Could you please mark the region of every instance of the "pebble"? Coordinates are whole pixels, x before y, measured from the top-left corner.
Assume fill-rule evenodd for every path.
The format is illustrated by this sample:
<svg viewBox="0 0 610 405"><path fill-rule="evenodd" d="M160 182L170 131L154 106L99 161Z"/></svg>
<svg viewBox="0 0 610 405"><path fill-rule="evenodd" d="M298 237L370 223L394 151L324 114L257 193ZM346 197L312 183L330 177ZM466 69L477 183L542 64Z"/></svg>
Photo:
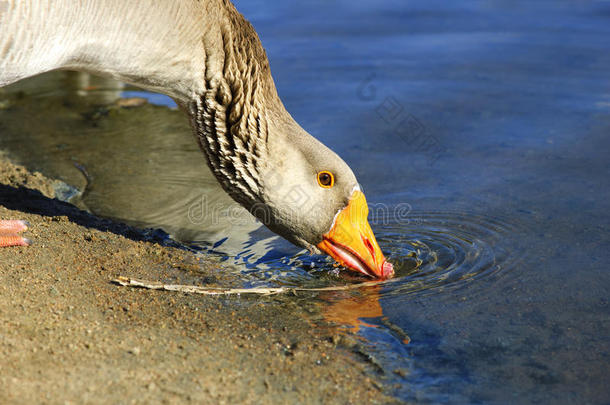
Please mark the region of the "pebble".
<svg viewBox="0 0 610 405"><path fill-rule="evenodd" d="M139 347L134 347L128 350L129 353L134 355L137 356L140 354L141 350Z"/></svg>

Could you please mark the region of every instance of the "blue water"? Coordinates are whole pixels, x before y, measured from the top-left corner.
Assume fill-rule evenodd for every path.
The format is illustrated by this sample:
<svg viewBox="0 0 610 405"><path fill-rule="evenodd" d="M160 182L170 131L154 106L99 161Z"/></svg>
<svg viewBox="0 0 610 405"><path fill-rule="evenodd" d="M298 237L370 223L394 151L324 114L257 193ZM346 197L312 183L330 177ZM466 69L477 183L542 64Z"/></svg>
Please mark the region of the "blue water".
<svg viewBox="0 0 610 405"><path fill-rule="evenodd" d="M405 401L428 403L507 403L600 404L610 403L610 314L608 301L610 280L610 1L479 1L450 3L433 1L236 1L237 8L254 24L267 51L278 90L288 110L302 126L340 154L352 166L372 207L372 224L380 244L397 268L397 278L380 284L320 296L320 319L333 322L365 339L361 349L378 370L388 392ZM40 147L41 152L21 153L21 159L73 184L83 181L72 163L84 164L91 175L80 204L98 214L146 226L161 227L178 239L220 257L251 286L275 284L307 286L355 285L365 280L336 273L326 258L309 256L266 231L223 194L207 170L183 117L168 98L104 82L98 90L80 96L79 103L97 105L94 97L144 96L157 106L153 118L139 120L135 111L125 123L110 114L95 125L74 121L61 139ZM37 98L65 97L74 93L75 83L51 76L20 85ZM19 155L23 133L17 138L4 137L0 146ZM62 122L39 118L60 133Z"/></svg>
<svg viewBox="0 0 610 405"><path fill-rule="evenodd" d="M289 111L315 135L339 152L355 171L370 201L391 205L407 202L412 208L411 223L398 227L406 239L424 241L446 261L433 277L442 277L455 262L464 274L483 268L478 277L463 279L417 291L395 285L384 286L379 293L384 316L411 336L409 344L383 326L362 329L400 398L435 403L608 403L610 366L609 298L610 276L610 1L464 2L406 1L310 2L282 6L244 0L237 5L253 21L267 49L278 88ZM482 255L464 260L450 254L468 250L467 239ZM383 244L388 227L376 226ZM400 376L391 370L400 363L407 372ZM382 325L382 317L367 320L374 325ZM428 288L434 281L423 280Z"/></svg>

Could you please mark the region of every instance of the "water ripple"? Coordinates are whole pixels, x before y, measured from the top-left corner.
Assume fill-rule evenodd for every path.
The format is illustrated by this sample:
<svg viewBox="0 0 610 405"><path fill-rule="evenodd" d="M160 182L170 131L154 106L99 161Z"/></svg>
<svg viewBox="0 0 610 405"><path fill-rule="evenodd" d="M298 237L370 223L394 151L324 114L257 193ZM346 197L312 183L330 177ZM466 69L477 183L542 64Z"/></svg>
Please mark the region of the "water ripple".
<svg viewBox="0 0 610 405"><path fill-rule="evenodd" d="M323 287L353 285L354 289L369 287L373 285L384 287L381 295L439 292L462 287L481 278L499 276L511 269L519 262L521 249L514 245L514 238L507 237L520 231L517 226L498 218L463 212L421 212L412 214L402 222L373 225L379 243L387 258L394 264L395 278L375 283L352 272L337 268L328 257L320 256L310 256L304 251L294 254L276 238L270 238L262 242L255 242L234 257L225 257L234 263L246 285L255 286L286 286L318 288ZM256 254L262 250L265 254Z"/></svg>
<svg viewBox="0 0 610 405"><path fill-rule="evenodd" d="M379 244L388 250L388 258L394 265L396 277L388 282L399 284L390 290L388 294L404 294L418 291L425 292L437 292L461 287L481 278L496 276L513 268L520 260L520 250L508 236L519 231L517 226L497 218L461 212L422 212L412 215L407 224L395 224L384 226L377 230Z"/></svg>

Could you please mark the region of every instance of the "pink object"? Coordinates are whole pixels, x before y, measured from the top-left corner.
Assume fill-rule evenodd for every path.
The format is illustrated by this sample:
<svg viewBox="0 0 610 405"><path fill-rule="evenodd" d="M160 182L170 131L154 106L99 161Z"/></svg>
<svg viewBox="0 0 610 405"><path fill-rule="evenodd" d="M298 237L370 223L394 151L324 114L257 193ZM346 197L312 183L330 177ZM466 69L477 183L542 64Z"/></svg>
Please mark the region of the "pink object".
<svg viewBox="0 0 610 405"><path fill-rule="evenodd" d="M26 238L16 235L0 235L0 247L21 246L28 246L31 242Z"/></svg>
<svg viewBox="0 0 610 405"><path fill-rule="evenodd" d="M25 221L17 220L0 220L0 247L19 246L28 246L31 242L26 238L19 236L18 233L28 230L28 225Z"/></svg>
<svg viewBox="0 0 610 405"><path fill-rule="evenodd" d="M19 220L0 220L0 233L17 233L25 231L28 229L28 225L25 221Z"/></svg>
<svg viewBox="0 0 610 405"><path fill-rule="evenodd" d="M385 261L382 266L382 276L385 278L390 278L394 275L394 271L393 266L390 262L386 261Z"/></svg>

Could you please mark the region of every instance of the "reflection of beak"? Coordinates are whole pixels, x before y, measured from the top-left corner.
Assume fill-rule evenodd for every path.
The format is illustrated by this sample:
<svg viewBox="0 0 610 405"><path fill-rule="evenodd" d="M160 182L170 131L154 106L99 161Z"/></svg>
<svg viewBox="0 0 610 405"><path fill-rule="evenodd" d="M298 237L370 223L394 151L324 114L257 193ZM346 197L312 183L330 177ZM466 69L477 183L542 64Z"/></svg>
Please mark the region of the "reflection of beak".
<svg viewBox="0 0 610 405"><path fill-rule="evenodd" d="M392 264L386 261L367 220L368 214L368 207L364 194L356 190L352 195L348 204L343 210L338 213L329 232L323 235L323 241L316 245L342 265L362 273L371 277L383 279L392 277L394 273Z"/></svg>
<svg viewBox="0 0 610 405"><path fill-rule="evenodd" d="M384 315L380 301L380 292L381 286L377 284L364 289L359 290L359 294L353 294L353 292L341 291L326 292L319 296L329 303L323 307L323 315L325 320L337 324L346 325L352 327L352 332L357 333L361 327L376 327L375 325L367 322L366 319L375 318L379 318Z"/></svg>

